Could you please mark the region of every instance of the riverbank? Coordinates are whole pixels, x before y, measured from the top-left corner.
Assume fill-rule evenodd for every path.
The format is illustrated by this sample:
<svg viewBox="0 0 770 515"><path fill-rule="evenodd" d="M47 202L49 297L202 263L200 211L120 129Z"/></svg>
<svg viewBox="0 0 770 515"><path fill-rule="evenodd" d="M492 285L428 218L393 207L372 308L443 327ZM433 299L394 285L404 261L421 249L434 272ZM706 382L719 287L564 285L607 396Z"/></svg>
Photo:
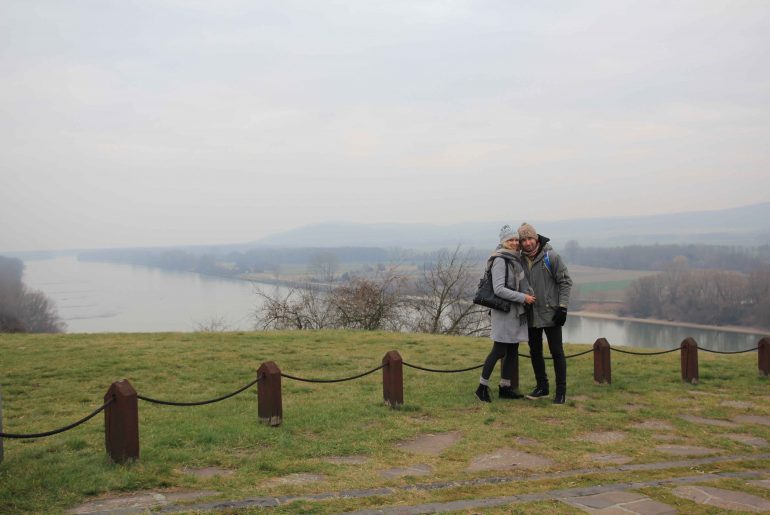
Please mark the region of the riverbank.
<svg viewBox="0 0 770 515"><path fill-rule="evenodd" d="M571 311L570 315L580 316L587 318L634 322L639 323L660 325L674 327L681 327L737 333L744 334L766 334L770 335L770 330L765 328L748 327L740 326L721 326L655 319L630 317L611 314L585 311Z"/></svg>

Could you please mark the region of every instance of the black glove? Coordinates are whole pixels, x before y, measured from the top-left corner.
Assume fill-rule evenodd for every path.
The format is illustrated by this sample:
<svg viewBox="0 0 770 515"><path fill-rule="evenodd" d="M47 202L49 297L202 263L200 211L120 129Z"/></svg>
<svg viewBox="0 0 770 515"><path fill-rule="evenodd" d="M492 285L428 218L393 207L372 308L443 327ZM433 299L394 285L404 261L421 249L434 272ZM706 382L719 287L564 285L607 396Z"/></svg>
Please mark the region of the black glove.
<svg viewBox="0 0 770 515"><path fill-rule="evenodd" d="M557 308L552 320L558 326L562 326L565 324L567 316L567 308L561 306Z"/></svg>

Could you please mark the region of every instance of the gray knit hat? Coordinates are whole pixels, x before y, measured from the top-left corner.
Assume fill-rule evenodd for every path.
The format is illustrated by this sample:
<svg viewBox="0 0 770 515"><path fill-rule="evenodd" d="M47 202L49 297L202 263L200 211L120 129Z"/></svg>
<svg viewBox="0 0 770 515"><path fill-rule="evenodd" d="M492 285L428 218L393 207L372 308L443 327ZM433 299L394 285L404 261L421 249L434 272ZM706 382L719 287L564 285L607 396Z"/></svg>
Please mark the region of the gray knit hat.
<svg viewBox="0 0 770 515"><path fill-rule="evenodd" d="M518 230L519 235L521 239L531 238L538 239L537 232L533 226L525 222L526 223L522 223Z"/></svg>
<svg viewBox="0 0 770 515"><path fill-rule="evenodd" d="M501 244L513 238L518 239L519 237L519 233L511 228L510 225L505 224L501 229L499 235L499 240Z"/></svg>

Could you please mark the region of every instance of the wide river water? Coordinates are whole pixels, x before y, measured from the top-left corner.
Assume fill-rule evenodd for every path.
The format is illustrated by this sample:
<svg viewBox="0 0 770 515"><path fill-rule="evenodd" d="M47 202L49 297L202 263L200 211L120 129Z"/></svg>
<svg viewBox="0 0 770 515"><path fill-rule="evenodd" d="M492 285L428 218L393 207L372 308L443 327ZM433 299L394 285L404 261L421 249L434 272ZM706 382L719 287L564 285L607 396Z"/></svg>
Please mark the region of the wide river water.
<svg viewBox="0 0 770 515"><path fill-rule="evenodd" d="M227 279L130 265L79 261L74 257L59 257L52 259L26 261L24 280L29 287L43 291L56 303L60 316L67 324L67 333L193 331L216 320L223 322L231 330L253 330L255 323L255 310L259 301L254 291L257 286L266 293L287 292L285 288L233 279ZM649 323L592 318L570 315L564 329L564 341L575 343L591 343L603 336L613 345L668 349L677 347L685 337L692 337L704 348L723 351L741 350L755 347L762 335Z"/></svg>

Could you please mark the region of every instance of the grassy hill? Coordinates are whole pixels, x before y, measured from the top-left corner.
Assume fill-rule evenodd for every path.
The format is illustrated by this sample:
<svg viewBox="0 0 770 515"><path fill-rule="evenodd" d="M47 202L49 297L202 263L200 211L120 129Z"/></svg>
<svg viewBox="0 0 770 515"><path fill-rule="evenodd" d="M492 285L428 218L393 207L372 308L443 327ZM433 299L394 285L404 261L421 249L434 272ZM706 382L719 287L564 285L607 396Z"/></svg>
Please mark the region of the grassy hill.
<svg viewBox="0 0 770 515"><path fill-rule="evenodd" d="M177 408L139 402L141 458L130 465L110 465L104 452L104 428L102 415L64 434L31 440L5 440L5 460L0 466L0 512L61 512L94 497L152 489L167 491L192 489L217 491L219 499L308 494L495 477L522 478L516 481L419 490L402 489L390 497L297 501L276 511L337 512L397 503L410 504L593 485L628 479L615 469L604 470L594 459L597 453L623 455L640 465L673 459L657 449L656 430L636 426L648 420L670 425L668 440L713 448L718 455L747 455L743 459L698 466L699 471L739 471L770 467L770 459L752 460L753 448L725 437L737 429L702 427L680 417L685 414L723 420L743 414L770 416L767 381L757 377L756 353L733 355L700 354L700 385L681 384L678 352L654 357L613 353L613 385L594 385L592 354L569 359L568 406L555 406L546 401L497 400L486 406L473 398L480 370L445 375L404 368L405 405L396 411L382 404L382 372L352 381L332 384L303 383L283 378L283 425L271 428L257 422L256 388L213 405ZM460 369L480 364L491 346L487 339L373 332L333 331L199 334L0 335L0 365L5 433L35 433L63 426L99 407L110 383L125 378L143 395L164 400L195 401L218 397L251 382L261 362L274 360L284 373L305 378L333 379L353 376L378 366L387 351L398 350L406 363L437 369ZM467 465L477 456L506 446L552 460L541 472L597 469L594 473L531 478L528 470L470 472ZM412 455L395 447L399 443L421 435L458 432L462 438L438 456ZM429 477L384 478L381 471L420 463L431 468ZM534 383L528 358L521 358L521 389L530 389ZM204 467L224 468L230 475L199 477L184 471ZM757 438L770 438L767 425L747 425L739 431ZM625 435L613 443L597 443L585 437L610 431ZM299 485L277 479L312 473L323 480ZM667 477L673 469L636 472L633 479ZM546 501L522 505L525 512L553 509ZM359 465L340 465L329 458L360 457ZM587 349L585 345L567 345L568 355ZM492 375L496 385L500 368Z"/></svg>

